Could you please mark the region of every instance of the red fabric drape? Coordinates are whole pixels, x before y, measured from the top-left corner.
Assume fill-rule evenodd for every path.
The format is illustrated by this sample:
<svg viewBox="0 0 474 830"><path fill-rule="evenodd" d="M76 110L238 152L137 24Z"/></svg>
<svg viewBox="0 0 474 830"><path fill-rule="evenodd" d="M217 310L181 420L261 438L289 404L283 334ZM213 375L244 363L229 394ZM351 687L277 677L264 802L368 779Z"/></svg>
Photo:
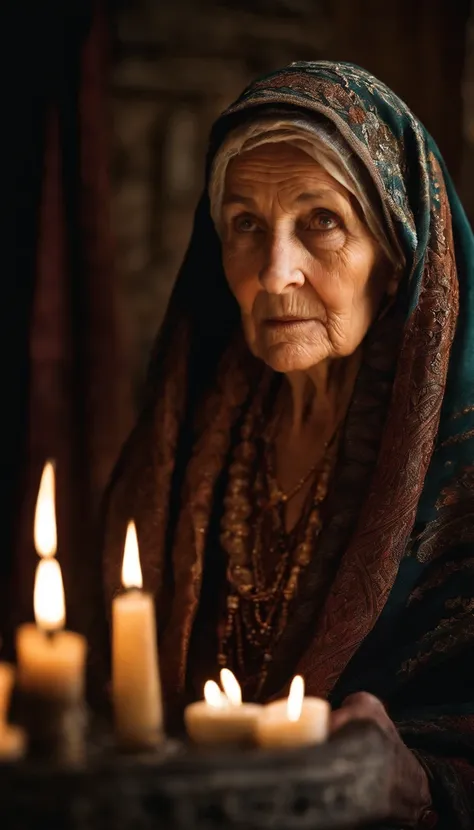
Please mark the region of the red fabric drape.
<svg viewBox="0 0 474 830"><path fill-rule="evenodd" d="M96 527L100 496L127 426L127 385L120 371L120 342L114 296L114 281L109 221L108 152L105 90L107 29L101 9L81 9L75 16L66 13L57 30L56 71L51 73L52 87L45 99L43 175L38 215L36 268L30 328L26 333L29 341L30 371L27 447L16 542L7 640L18 622L32 618L33 579L37 559L33 544L33 517L40 476L46 458L56 460L58 536L58 558L62 565L66 596L68 626L85 633L94 647L102 636L101 574Z"/></svg>

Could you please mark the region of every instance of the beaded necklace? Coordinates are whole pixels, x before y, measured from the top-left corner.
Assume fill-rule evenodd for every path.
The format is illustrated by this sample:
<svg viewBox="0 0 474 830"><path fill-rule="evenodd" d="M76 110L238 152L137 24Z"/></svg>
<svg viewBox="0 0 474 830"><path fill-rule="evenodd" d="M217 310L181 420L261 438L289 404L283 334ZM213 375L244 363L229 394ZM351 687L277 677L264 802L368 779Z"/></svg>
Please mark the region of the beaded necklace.
<svg viewBox="0 0 474 830"><path fill-rule="evenodd" d="M327 494L329 477L336 451L338 427L325 445L322 458L309 469L287 493L281 489L274 473L274 444L267 431L259 434L257 407L250 407L241 429L240 442L235 450L230 468L221 527L221 543L228 556L227 578L229 584L225 622L220 633L218 661L222 668L235 660L242 679L249 676L245 652L250 650L257 669L256 676L251 678L255 686L254 696L258 697L266 680L276 646L287 623L289 608L295 596L301 571L309 564L321 526L320 507ZM313 482L299 522L288 534L285 528L285 506L313 476ZM263 553L266 548L275 564L271 575L265 574ZM265 530L269 531L270 542L265 546Z"/></svg>

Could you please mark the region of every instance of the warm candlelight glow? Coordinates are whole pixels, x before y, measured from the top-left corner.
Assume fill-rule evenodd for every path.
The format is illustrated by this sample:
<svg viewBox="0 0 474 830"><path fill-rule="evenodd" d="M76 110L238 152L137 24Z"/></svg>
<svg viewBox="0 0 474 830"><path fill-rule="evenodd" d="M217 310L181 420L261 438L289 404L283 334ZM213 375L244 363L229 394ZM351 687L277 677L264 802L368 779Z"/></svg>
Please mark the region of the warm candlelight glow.
<svg viewBox="0 0 474 830"><path fill-rule="evenodd" d="M217 709L221 709L225 707L227 703L226 699L219 687L214 681L210 680L205 683L204 690L204 697L207 704L212 707Z"/></svg>
<svg viewBox="0 0 474 830"><path fill-rule="evenodd" d="M122 570L122 583L125 588L134 588L141 589L143 586L142 574L140 564L138 543L135 523L131 521L128 525L127 530Z"/></svg>
<svg viewBox="0 0 474 830"><path fill-rule="evenodd" d="M242 703L242 697L240 685L232 672L228 668L223 668L220 673L221 682L226 696L230 703L235 706L240 706Z"/></svg>
<svg viewBox="0 0 474 830"><path fill-rule="evenodd" d="M294 677L294 678L291 684L287 704L287 716L289 721L293 722L297 722L301 715L305 691L304 680L302 676L298 675Z"/></svg>
<svg viewBox="0 0 474 830"><path fill-rule="evenodd" d="M65 601L62 577L60 566L57 560L53 558L40 560L36 572L34 591L34 612L37 625L45 631L56 631L64 627L65 619Z"/></svg>
<svg viewBox="0 0 474 830"><path fill-rule="evenodd" d="M40 484L36 506L34 525L34 535L35 547L38 554L43 557L51 557L56 554L57 544L56 518L55 511L55 474L52 462L47 462L44 467Z"/></svg>

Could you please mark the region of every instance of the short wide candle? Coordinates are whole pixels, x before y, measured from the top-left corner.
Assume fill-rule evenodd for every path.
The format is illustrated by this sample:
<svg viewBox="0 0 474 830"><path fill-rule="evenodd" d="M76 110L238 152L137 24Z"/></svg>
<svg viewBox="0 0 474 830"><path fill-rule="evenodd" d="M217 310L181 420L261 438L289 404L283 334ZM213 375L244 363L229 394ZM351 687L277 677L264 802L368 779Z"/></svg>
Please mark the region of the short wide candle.
<svg viewBox="0 0 474 830"><path fill-rule="evenodd" d="M33 624L24 624L18 630L16 639L18 663L18 684L21 691L42 697L79 703L83 696L84 686L84 669L86 649L85 639L81 635L67 631L60 631L50 637Z"/></svg>
<svg viewBox="0 0 474 830"><path fill-rule="evenodd" d="M18 685L21 691L44 698L74 702L82 700L84 688L84 668L86 653L86 642L84 637L74 632L61 630L64 623L64 597L59 563L54 559L44 559L38 564L35 585L35 615L38 625L26 623L18 628L16 638L18 669Z"/></svg>
<svg viewBox="0 0 474 830"><path fill-rule="evenodd" d="M209 681L205 684L204 693L205 699L191 704L186 708L184 715L185 723L188 734L194 742L202 745L235 744L246 744L254 742L256 724L262 708L260 704L242 703L240 689L236 679L229 670L222 670L221 677L226 694L222 693L215 681Z"/></svg>
<svg viewBox="0 0 474 830"><path fill-rule="evenodd" d="M328 736L330 715L330 705L326 700L315 697L304 697L304 682L302 677L298 676L293 680L288 699L275 701L263 707L256 725L256 738L259 745L266 748L293 747L324 742Z"/></svg>

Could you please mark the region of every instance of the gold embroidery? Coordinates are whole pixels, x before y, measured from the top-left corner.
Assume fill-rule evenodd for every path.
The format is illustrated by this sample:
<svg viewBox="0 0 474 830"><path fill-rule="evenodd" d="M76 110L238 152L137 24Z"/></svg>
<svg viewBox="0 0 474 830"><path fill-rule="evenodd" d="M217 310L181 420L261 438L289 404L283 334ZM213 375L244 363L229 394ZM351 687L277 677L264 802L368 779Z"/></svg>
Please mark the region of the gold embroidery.
<svg viewBox="0 0 474 830"><path fill-rule="evenodd" d="M457 572L464 570L471 570L474 566L474 557L468 557L465 559L440 563L438 570L423 582L422 585L416 587L411 593L407 604L410 605L417 601L421 601L428 592L445 584L449 576Z"/></svg>
<svg viewBox="0 0 474 830"><path fill-rule="evenodd" d="M473 601L459 598L459 606L463 608L463 612L457 616L442 619L434 629L423 636L419 644L419 650L416 656L403 662L397 674L411 676L415 672L432 662L437 656L451 653L454 646L457 650L462 646L474 641L474 616L472 612L474 605ZM462 607L465 601L466 607Z"/></svg>
<svg viewBox="0 0 474 830"><path fill-rule="evenodd" d="M460 433L449 437L439 445L443 448L452 445L462 443L469 440L474 437L474 428L463 433Z"/></svg>
<svg viewBox="0 0 474 830"><path fill-rule="evenodd" d="M463 408L462 410L451 415L451 420L455 420L460 418L474 411L474 404L473 404Z"/></svg>

